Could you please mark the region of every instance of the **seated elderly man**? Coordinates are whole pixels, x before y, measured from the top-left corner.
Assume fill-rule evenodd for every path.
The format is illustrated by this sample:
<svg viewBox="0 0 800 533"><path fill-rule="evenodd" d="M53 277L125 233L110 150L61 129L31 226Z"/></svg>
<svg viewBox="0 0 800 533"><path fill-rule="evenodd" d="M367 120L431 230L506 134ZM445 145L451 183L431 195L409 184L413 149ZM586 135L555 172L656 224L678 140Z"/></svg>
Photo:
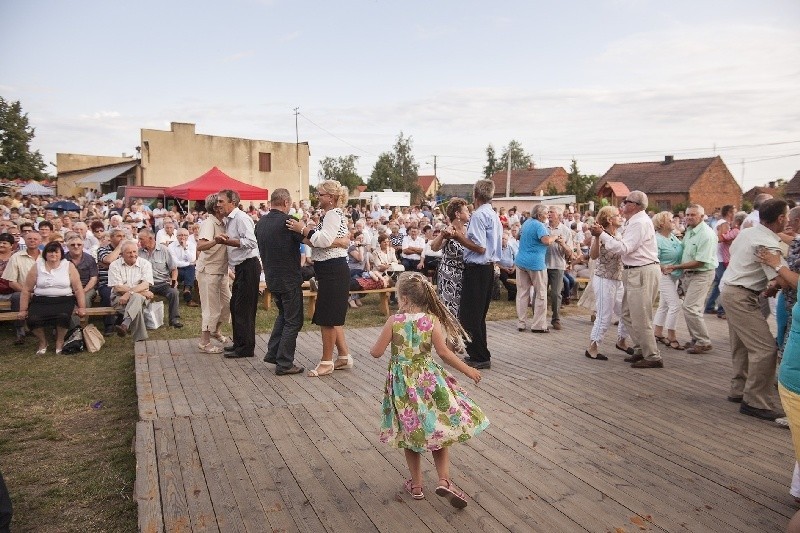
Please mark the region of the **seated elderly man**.
<svg viewBox="0 0 800 533"><path fill-rule="evenodd" d="M140 247L138 251L139 257L146 259L151 263L154 282L151 289L154 294L162 296L167 299L169 310L169 321L171 326L177 328L183 327L180 317L179 306L179 294L176 287L178 272L173 258L166 246L156 243L155 234L146 227L138 232Z"/></svg>
<svg viewBox="0 0 800 533"><path fill-rule="evenodd" d="M178 271L178 285L183 287L183 298L186 304L191 307L196 307L199 305L192 300L192 292L194 287L196 275L196 267L197 249L196 244L189 239L189 229L182 228L177 231L177 241L170 243L168 249L172 256Z"/></svg>
<svg viewBox="0 0 800 533"><path fill-rule="evenodd" d="M69 249L66 258L75 265L82 285L85 297L85 308L91 308L93 299L97 293L96 288L99 274L97 263L93 257L84 250L84 241L79 234L72 233L68 237L66 243ZM70 327L74 327L79 324L79 320L77 316L73 315Z"/></svg>
<svg viewBox="0 0 800 533"><path fill-rule="evenodd" d="M121 244L121 257L111 263L108 273L108 284L112 289L111 304L124 316L121 324L117 326L117 333L121 336L132 335L134 341L144 340L148 338L144 317L144 307L154 296L150 289L153 284L153 270L149 261L138 256L138 247L135 241L126 241Z"/></svg>
<svg viewBox="0 0 800 533"><path fill-rule="evenodd" d="M33 230L25 234L24 238L26 245L26 249L15 253L10 257L1 277L7 280L11 289L14 291L10 297L12 311L20 311L21 294L24 289L25 284L28 274L41 254L39 247L42 242L41 235ZM17 320L15 324L16 336L15 345L20 345L24 343L25 335L25 320Z"/></svg>

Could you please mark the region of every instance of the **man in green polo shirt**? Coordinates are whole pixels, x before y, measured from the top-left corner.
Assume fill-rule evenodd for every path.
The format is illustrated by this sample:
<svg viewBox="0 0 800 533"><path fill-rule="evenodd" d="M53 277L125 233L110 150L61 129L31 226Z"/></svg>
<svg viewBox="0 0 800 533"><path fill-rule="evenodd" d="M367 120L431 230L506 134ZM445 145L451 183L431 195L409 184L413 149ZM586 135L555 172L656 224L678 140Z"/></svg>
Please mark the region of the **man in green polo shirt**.
<svg viewBox="0 0 800 533"><path fill-rule="evenodd" d="M715 270L718 265L717 252L718 239L716 234L704 221L704 207L693 203L685 210L686 230L683 241L684 250L681 263L661 268L666 274L678 269L683 270L682 281L684 292L683 308L685 319L692 341L687 353L698 354L709 352L712 348L703 315L705 300L714 279Z"/></svg>

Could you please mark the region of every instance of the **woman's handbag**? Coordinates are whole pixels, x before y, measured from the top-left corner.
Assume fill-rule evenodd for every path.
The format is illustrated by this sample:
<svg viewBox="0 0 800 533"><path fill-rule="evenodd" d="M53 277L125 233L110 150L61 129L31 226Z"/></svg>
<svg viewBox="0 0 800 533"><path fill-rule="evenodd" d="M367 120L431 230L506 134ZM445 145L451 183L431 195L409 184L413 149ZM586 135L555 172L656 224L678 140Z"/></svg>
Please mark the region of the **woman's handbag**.
<svg viewBox="0 0 800 533"><path fill-rule="evenodd" d="M83 328L83 339L86 350L91 353L99 351L105 343L105 339L101 332L93 324L89 324Z"/></svg>

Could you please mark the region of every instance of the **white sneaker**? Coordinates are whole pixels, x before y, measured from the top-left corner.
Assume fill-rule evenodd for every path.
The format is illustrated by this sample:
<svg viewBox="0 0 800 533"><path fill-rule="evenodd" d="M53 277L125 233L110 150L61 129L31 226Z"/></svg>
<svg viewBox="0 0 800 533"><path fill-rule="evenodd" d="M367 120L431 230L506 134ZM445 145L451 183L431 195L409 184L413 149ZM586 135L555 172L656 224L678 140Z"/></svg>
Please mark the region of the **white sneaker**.
<svg viewBox="0 0 800 533"><path fill-rule="evenodd" d="M787 417L783 417L775 419L775 424L781 427L789 428L789 422Z"/></svg>

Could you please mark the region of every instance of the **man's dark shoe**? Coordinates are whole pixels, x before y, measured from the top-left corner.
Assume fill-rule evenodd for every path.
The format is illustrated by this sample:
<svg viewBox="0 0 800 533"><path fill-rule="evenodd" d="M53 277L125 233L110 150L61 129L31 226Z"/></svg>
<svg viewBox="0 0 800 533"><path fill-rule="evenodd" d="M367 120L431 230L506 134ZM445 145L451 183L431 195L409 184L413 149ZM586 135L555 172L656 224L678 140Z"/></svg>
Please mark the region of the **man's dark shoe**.
<svg viewBox="0 0 800 533"><path fill-rule="evenodd" d="M234 344L230 344L223 347L224 352L231 352L235 351L236 348Z"/></svg>
<svg viewBox="0 0 800 533"><path fill-rule="evenodd" d="M782 417L782 414L769 409L761 409L750 406L746 402L742 401L739 411L742 415L743 414L766 420L773 421L778 418Z"/></svg>
<svg viewBox="0 0 800 533"><path fill-rule="evenodd" d="M109 327L111 328L105 328L104 331L104 336L107 337L111 336L115 334L115 330L114 327Z"/></svg>
<svg viewBox="0 0 800 533"><path fill-rule="evenodd" d="M186 303L188 304L185 304L189 307L199 307L200 305L196 302L192 300Z"/></svg>
<svg viewBox="0 0 800 533"><path fill-rule="evenodd" d="M118 325L114 328L116 328L117 335L121 337L125 337L128 333L129 329L128 326L123 323L123 324Z"/></svg>
<svg viewBox="0 0 800 533"><path fill-rule="evenodd" d="M478 369L490 369L491 367L491 362L489 361L479 361L471 360L466 362L467 365L473 368Z"/></svg>
<svg viewBox="0 0 800 533"><path fill-rule="evenodd" d="M552 324L552 328L555 330L561 330L562 328L562 324L561 326L560 320L555 320L550 324Z"/></svg>
<svg viewBox="0 0 800 533"><path fill-rule="evenodd" d="M174 328L181 328L184 326L183 323L178 320L172 321L170 325Z"/></svg>
<svg viewBox="0 0 800 533"><path fill-rule="evenodd" d="M294 365L290 368L286 369L280 368L276 369L275 374L279 376L286 375L298 374L304 372L305 368Z"/></svg>
<svg viewBox="0 0 800 533"><path fill-rule="evenodd" d="M16 339L13 342L14 345L23 345L25 342L25 336L23 335L17 335Z"/></svg>
<svg viewBox="0 0 800 533"><path fill-rule="evenodd" d="M267 356L266 355L263 359L264 362L271 364L277 364L277 360L272 358L270 358ZM232 349L231 351L233 351Z"/></svg>
<svg viewBox="0 0 800 533"><path fill-rule="evenodd" d="M742 403L743 399L743 397L739 396L728 396L727 399L727 401L735 403Z"/></svg>
<svg viewBox="0 0 800 533"><path fill-rule="evenodd" d="M709 352L712 350L712 345L702 345L696 344L687 350L687 354L701 354Z"/></svg>
<svg viewBox="0 0 800 533"><path fill-rule="evenodd" d="M634 354L624 358L624 362L631 363L635 363L640 361L644 359L642 355L640 354Z"/></svg>
<svg viewBox="0 0 800 533"><path fill-rule="evenodd" d="M631 368L647 369L645 368L663 368L664 366L662 360L651 360L643 359L638 361L631 364Z"/></svg>
<svg viewBox="0 0 800 533"><path fill-rule="evenodd" d="M254 353L246 354L240 354L234 351L230 351L232 352L224 352L223 357L228 358L243 358L254 357Z"/></svg>

